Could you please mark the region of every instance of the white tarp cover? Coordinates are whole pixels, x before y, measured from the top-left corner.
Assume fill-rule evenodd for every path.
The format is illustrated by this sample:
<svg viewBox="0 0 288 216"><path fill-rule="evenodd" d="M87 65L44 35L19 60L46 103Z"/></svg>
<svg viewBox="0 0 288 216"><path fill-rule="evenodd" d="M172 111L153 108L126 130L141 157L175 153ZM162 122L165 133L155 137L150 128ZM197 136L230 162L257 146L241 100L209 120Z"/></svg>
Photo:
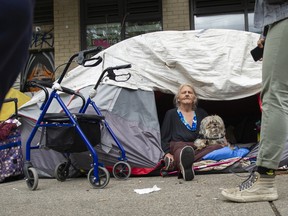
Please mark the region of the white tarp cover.
<svg viewBox="0 0 288 216"><path fill-rule="evenodd" d="M109 66L113 66L128 63L132 63L132 68L124 72L131 71L132 77L127 83L115 83L115 85L121 85L128 88L137 88L145 90L156 90L169 91L175 94L180 84L188 82L193 84L195 87L200 99L213 100L230 100L242 98L253 95L260 92L261 84L261 62L254 62L249 51L256 47L259 34L242 31L218 29L206 29L208 30L188 31L164 31L145 34L128 39L110 47L100 53L104 60L102 67L86 68L79 67L72 72L67 80L63 84L75 85L73 87L77 89L94 83L101 70Z"/></svg>
<svg viewBox="0 0 288 216"><path fill-rule="evenodd" d="M128 82L118 82L108 81L108 83L128 88L146 90L150 91L154 90L158 90L175 93L180 84L185 83L192 83L195 87L200 99L211 100L230 100L244 98L260 92L261 86L261 69L262 65L260 61L256 62L252 59L250 52L256 45L259 35L251 32L222 29L209 29L205 30L185 31L163 31L145 34L125 40L102 51L98 55L103 56L103 62L98 67L86 68L80 66L71 71L62 82L63 85L74 89L80 89L89 85L94 85L100 75L101 71L107 67L130 63L132 64L132 68L124 71L129 72L133 75ZM37 98L29 102L33 103Z"/></svg>

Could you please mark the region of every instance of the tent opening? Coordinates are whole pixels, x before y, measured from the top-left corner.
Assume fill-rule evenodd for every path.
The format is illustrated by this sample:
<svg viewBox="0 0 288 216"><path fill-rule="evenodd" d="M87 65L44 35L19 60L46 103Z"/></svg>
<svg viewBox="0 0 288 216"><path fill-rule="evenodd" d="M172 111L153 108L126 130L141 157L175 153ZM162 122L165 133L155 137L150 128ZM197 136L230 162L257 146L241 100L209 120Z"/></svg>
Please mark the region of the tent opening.
<svg viewBox="0 0 288 216"><path fill-rule="evenodd" d="M223 101L203 100L199 100L198 106L206 110L210 116L216 114L222 117L224 121L226 129L226 134L227 138L231 144L236 144L254 143L258 141L257 136L259 132L259 125L261 118L261 113L258 101L259 94L252 96L235 100ZM162 125L163 119L165 115L166 111L174 107L173 101L174 95L165 93L158 91L154 91L155 97L158 117L160 126Z"/></svg>

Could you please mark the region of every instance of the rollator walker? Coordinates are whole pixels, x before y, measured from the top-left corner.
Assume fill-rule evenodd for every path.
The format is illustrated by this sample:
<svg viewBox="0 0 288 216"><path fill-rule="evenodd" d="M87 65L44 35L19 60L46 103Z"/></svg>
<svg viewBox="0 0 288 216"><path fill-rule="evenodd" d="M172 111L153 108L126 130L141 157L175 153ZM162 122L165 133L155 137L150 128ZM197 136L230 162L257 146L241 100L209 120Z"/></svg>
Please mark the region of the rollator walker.
<svg viewBox="0 0 288 216"><path fill-rule="evenodd" d="M90 151L93 160L92 167L88 173L88 180L92 188L104 188L109 183L110 175L108 171L103 164L98 162L98 158L97 153L93 147L100 143L101 139L100 130L100 124L105 118L102 116L96 114L94 115L82 113L71 113L62 100L58 91L62 91L66 93L75 95L81 97L85 105L85 98L80 94L70 89L63 87L60 85L71 63L77 58L76 62L85 67L92 67L96 66L102 62L102 57L87 59L88 54L95 54L101 51L100 47L95 49L82 51L72 56L67 63L60 77L52 86L52 90L50 94L44 85L36 82L30 82L29 86L41 88L45 94L45 99L40 108L41 113L26 143L26 159L24 163L24 171L26 183L30 190L37 190L39 178L38 174L31 161L31 150L40 148L39 142L36 146L31 144L34 137L39 127L46 131L46 147L61 152L69 158L69 154L76 152ZM68 177L69 171L70 159L68 161L57 166L55 170L57 180L63 181ZM48 113L47 111L51 103L55 99L63 110L63 113Z"/></svg>

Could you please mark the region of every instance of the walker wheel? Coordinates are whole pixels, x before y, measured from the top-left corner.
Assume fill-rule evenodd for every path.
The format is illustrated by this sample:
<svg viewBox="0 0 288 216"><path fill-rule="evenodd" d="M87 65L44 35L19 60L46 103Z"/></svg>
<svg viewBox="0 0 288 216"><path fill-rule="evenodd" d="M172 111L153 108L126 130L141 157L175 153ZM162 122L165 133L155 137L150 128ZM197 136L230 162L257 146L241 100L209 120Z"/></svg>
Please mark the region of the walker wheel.
<svg viewBox="0 0 288 216"><path fill-rule="evenodd" d="M39 177L38 178L38 174L35 168L31 167L29 167L27 171L27 175L29 175L25 177L26 183L29 189L33 191L37 189Z"/></svg>
<svg viewBox="0 0 288 216"><path fill-rule="evenodd" d="M121 180L125 180L129 178L131 174L131 167L128 163L123 161L120 161L116 163L113 167L113 168L112 172L114 177Z"/></svg>
<svg viewBox="0 0 288 216"><path fill-rule="evenodd" d="M95 176L94 175L94 168L91 168L89 172L87 177L90 184L93 188L97 189L101 189L105 187L108 184L110 180L110 175L107 169L103 167L99 166L98 167L98 172L99 180L97 181Z"/></svg>
<svg viewBox="0 0 288 216"><path fill-rule="evenodd" d="M69 167L67 167L67 162L63 162L65 163L58 164L55 169L54 174L54 175L57 180L62 182L66 180L69 174Z"/></svg>

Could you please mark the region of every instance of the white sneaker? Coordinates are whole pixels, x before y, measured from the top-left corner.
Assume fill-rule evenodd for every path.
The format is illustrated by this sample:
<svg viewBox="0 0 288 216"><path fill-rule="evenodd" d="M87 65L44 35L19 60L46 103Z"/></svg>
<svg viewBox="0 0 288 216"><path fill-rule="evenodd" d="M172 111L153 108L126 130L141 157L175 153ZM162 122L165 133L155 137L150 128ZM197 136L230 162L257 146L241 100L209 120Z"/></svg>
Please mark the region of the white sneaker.
<svg viewBox="0 0 288 216"><path fill-rule="evenodd" d="M278 199L278 194L277 190L275 186L275 174L273 175L260 174L257 172L255 172L250 175L248 179L243 182L240 186L236 188L226 189L222 190L222 195L227 199L231 201L238 202L247 202L268 201L273 201Z"/></svg>

